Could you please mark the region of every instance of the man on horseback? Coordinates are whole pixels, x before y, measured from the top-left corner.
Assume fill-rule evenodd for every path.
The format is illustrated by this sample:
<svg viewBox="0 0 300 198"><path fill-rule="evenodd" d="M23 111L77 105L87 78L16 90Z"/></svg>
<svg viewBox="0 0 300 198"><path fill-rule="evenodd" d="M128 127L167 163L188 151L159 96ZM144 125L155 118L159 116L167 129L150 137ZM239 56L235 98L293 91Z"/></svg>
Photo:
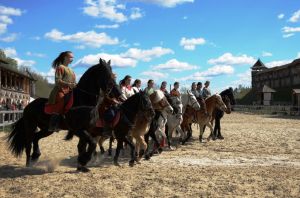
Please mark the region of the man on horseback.
<svg viewBox="0 0 300 198"><path fill-rule="evenodd" d="M67 112L71 108L73 101L72 89L76 86L75 80L76 80L75 74L69 66L69 65L73 60L73 53L70 51L66 51L61 53L60 53L58 57L53 61L52 66L55 70L55 85L53 89L50 94L48 102L46 105L46 110L48 114L51 114L48 131L54 132L58 130L59 123L61 119L61 115Z"/></svg>

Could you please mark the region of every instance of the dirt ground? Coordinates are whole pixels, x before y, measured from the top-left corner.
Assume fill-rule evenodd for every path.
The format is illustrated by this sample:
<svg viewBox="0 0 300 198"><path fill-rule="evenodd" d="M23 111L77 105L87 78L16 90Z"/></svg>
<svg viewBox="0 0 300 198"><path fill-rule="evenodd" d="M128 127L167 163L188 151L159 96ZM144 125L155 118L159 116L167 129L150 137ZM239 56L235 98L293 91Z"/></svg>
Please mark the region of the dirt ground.
<svg viewBox="0 0 300 198"><path fill-rule="evenodd" d="M149 161L145 161L133 167L128 167L128 157L120 157L121 168L114 166L111 158L106 154L93 164L89 165L91 172L87 173L80 173L76 172L77 143L78 139L76 138L69 142L62 140L66 133L62 131L40 141L42 155L40 161L35 167L25 168L25 154L19 159L12 156L7 149L7 145L3 139L5 133L0 133L0 147L1 151L0 160L0 197L130 197L300 197L300 119L246 114L233 113L224 117L222 121L222 127L224 139L200 144L197 138L199 133L197 127L194 126L193 140L182 146L178 146L176 151L166 151L159 155L155 156ZM209 135L207 130L205 136Z"/></svg>

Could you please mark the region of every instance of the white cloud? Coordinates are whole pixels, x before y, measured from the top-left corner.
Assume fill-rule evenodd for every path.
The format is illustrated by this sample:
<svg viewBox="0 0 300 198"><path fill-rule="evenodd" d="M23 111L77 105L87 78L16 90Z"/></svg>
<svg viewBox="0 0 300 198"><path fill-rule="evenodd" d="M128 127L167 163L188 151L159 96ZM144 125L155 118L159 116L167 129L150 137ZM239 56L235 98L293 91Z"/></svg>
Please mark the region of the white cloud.
<svg viewBox="0 0 300 198"><path fill-rule="evenodd" d="M278 60L280 61L275 61L269 62L265 64L266 66L272 68L272 67L281 66L292 62L292 60Z"/></svg>
<svg viewBox="0 0 300 198"><path fill-rule="evenodd" d="M283 38L287 38L291 37L295 35L294 33L289 33L291 34L285 34L284 33Z"/></svg>
<svg viewBox="0 0 300 198"><path fill-rule="evenodd" d="M22 12L20 9L18 9L10 7L0 6L0 15L8 15L17 16L21 16Z"/></svg>
<svg viewBox="0 0 300 198"><path fill-rule="evenodd" d="M211 64L231 65L251 65L255 63L256 59L250 56L244 55L246 54L238 56L234 56L230 53L226 53L221 56L215 59L212 59L208 60L208 63Z"/></svg>
<svg viewBox="0 0 300 198"><path fill-rule="evenodd" d="M300 27L289 27L285 26L286 27L282 28L282 31L285 33L291 33L300 32Z"/></svg>
<svg viewBox="0 0 300 198"><path fill-rule="evenodd" d="M74 67L79 66L85 66L83 67L94 65L98 63L100 58L107 60L111 60L111 65L114 67L120 67L118 68L127 67L135 67L138 61L131 58L125 58L121 56L118 54L112 54L100 53L98 54L85 56L79 60L74 64Z"/></svg>
<svg viewBox="0 0 300 198"><path fill-rule="evenodd" d="M4 50L3 50L6 56L9 57L16 57L17 56L17 52L15 48L7 47L9 48L4 48Z"/></svg>
<svg viewBox="0 0 300 198"><path fill-rule="evenodd" d="M151 3L165 7L170 7L168 8L174 7L180 4L187 3L192 3L195 1L193 0L129 0L131 1L138 2Z"/></svg>
<svg viewBox="0 0 300 198"><path fill-rule="evenodd" d="M116 29L120 27L119 24L114 24L112 25L95 25L95 28L102 29Z"/></svg>
<svg viewBox="0 0 300 198"><path fill-rule="evenodd" d="M289 22L295 22L293 23L300 21L300 10L299 10L294 13L293 14L291 18L290 17Z"/></svg>
<svg viewBox="0 0 300 198"><path fill-rule="evenodd" d="M55 71L52 67L48 72L38 72L38 73L47 79L49 83L50 83L54 84L55 82L54 78L55 76ZM78 77L76 74L76 78L78 79Z"/></svg>
<svg viewBox="0 0 300 198"><path fill-rule="evenodd" d="M273 56L273 54L269 52L263 51L262 54L263 57L269 57Z"/></svg>
<svg viewBox="0 0 300 198"><path fill-rule="evenodd" d="M183 19L186 20L189 18L186 16L184 16Z"/></svg>
<svg viewBox="0 0 300 198"><path fill-rule="evenodd" d="M6 42L12 42L16 40L18 36L18 34L14 33L9 34L8 36L1 38L0 39L1 41Z"/></svg>
<svg viewBox="0 0 300 198"><path fill-rule="evenodd" d="M159 64L159 65L153 67L154 70L165 70L176 71L193 70L198 68L198 66L189 64L190 63L183 62L179 62L179 61L175 59L172 59L163 64Z"/></svg>
<svg viewBox="0 0 300 198"><path fill-rule="evenodd" d="M232 66L226 65L216 65L212 67L207 69L206 71L201 72L197 72L191 75L186 77L180 78L180 81L188 81L186 80L193 81L202 81L206 79L208 79L215 76L225 75L232 74L234 73L234 69Z"/></svg>
<svg viewBox="0 0 300 198"><path fill-rule="evenodd" d="M22 11L19 9L14 8L10 7L0 6L0 34L6 33L8 24L12 24L13 22L13 20L8 16L20 16L22 15ZM8 40L6 39L4 39L4 40ZM3 41L3 37L2 39Z"/></svg>
<svg viewBox="0 0 300 198"><path fill-rule="evenodd" d="M185 50L195 50L196 45L204 45L206 42L204 38L192 38L188 39L184 37L182 39L181 37L180 46L183 46Z"/></svg>
<svg viewBox="0 0 300 198"><path fill-rule="evenodd" d="M300 58L300 53L299 51L296 58Z"/></svg>
<svg viewBox="0 0 300 198"><path fill-rule="evenodd" d="M122 57L127 57L132 58L137 60L141 60L146 62L150 61L154 58L160 57L167 54L174 54L173 50L167 48L157 47L153 47L153 48L148 50L144 50L136 48L131 48L126 52L121 54Z"/></svg>
<svg viewBox="0 0 300 198"><path fill-rule="evenodd" d="M7 57L8 57L12 58L16 60L18 64L18 66L30 66L30 67L36 64L36 62L32 60L24 60L18 57L18 55L16 49L14 48L8 47L10 48L5 48L4 51Z"/></svg>
<svg viewBox="0 0 300 198"><path fill-rule="evenodd" d="M6 24L12 24L13 22L13 20L9 17L5 15L0 15L0 22Z"/></svg>
<svg viewBox="0 0 300 198"><path fill-rule="evenodd" d="M284 18L284 14L282 13L277 16L279 20L280 19L283 19Z"/></svg>
<svg viewBox="0 0 300 198"><path fill-rule="evenodd" d="M141 11L141 9L139 8L132 8L131 11L130 19L135 20L143 17L144 15Z"/></svg>
<svg viewBox="0 0 300 198"><path fill-rule="evenodd" d="M149 78L154 79L160 79L167 78L168 76L168 74L167 73L163 73L156 71L144 71L146 72L142 72L141 75L146 76Z"/></svg>
<svg viewBox="0 0 300 198"><path fill-rule="evenodd" d="M14 59L18 62L18 66L29 66L30 67L36 64L36 62L32 60L25 60L15 57Z"/></svg>
<svg viewBox="0 0 300 198"><path fill-rule="evenodd" d="M46 55L41 53L34 53L29 51L25 53L27 54L25 55L37 57L41 58L46 57Z"/></svg>
<svg viewBox="0 0 300 198"><path fill-rule="evenodd" d="M118 10L123 10L125 9L125 5L121 4L117 4L116 0L85 0L85 3L87 6L83 8L84 15L85 14L86 14L90 16L95 17L105 18L115 22L120 22L118 23L124 22L128 20L128 17L126 16L121 12Z"/></svg>
<svg viewBox="0 0 300 198"><path fill-rule="evenodd" d="M115 45L119 43L119 42L118 38L113 38L109 37L106 33L98 33L94 31L82 32L78 32L74 34L65 35L64 33L56 29L52 29L51 31L45 34L45 37L54 41L67 41L76 43L80 43L82 45L98 48L99 48L104 45Z"/></svg>

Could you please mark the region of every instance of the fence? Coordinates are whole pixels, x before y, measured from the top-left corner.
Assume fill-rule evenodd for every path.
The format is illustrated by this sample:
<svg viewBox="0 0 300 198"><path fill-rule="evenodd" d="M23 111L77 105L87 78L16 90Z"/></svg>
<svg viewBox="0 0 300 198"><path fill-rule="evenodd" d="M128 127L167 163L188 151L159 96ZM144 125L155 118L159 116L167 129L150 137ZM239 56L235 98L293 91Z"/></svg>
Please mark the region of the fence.
<svg viewBox="0 0 300 198"><path fill-rule="evenodd" d="M254 105L235 105L234 108L235 111L242 112L249 112L259 114L272 114L291 115L300 115L300 107L298 106L293 106L285 105L287 106L281 105L272 106Z"/></svg>
<svg viewBox="0 0 300 198"><path fill-rule="evenodd" d="M16 121L23 115L23 111L19 110L17 111L0 111L0 127L2 127L2 131L4 131L4 128L7 126L12 124Z"/></svg>

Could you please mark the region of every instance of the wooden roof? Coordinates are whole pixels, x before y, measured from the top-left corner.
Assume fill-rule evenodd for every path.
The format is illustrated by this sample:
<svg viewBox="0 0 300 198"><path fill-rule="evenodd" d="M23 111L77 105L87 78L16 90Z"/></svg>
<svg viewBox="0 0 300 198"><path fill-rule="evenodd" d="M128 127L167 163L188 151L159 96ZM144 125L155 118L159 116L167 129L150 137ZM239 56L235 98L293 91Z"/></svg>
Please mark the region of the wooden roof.
<svg viewBox="0 0 300 198"><path fill-rule="evenodd" d="M252 69L268 69L260 59L258 59L256 63L250 68Z"/></svg>

